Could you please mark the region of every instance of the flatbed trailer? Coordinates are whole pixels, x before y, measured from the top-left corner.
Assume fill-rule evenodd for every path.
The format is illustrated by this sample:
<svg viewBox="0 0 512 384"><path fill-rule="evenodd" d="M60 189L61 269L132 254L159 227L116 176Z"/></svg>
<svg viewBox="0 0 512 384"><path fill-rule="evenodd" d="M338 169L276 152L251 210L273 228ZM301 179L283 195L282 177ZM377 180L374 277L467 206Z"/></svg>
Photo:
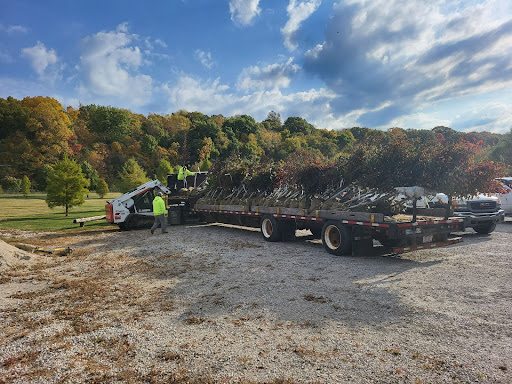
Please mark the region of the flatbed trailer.
<svg viewBox="0 0 512 384"><path fill-rule="evenodd" d="M377 240L393 253L397 253L446 246L462 241L462 237L450 237L451 233L465 231L465 218L455 218L443 219L439 217L434 217L423 220L410 220L400 221L386 217L380 213L371 213L329 210L319 210L308 212L304 209L277 207L230 205L214 205L197 203L190 207L190 211L198 215L201 220L259 228L265 240L273 242L295 240L295 230L302 229L309 229L315 238L320 238L326 251L334 255L361 254L373 247L373 240Z"/></svg>
<svg viewBox="0 0 512 384"><path fill-rule="evenodd" d="M197 173L186 182L193 187L186 189L178 189L175 175L169 175L167 187L157 180L150 181L119 197L108 202L105 207L106 220L126 230L145 227L153 222L152 201L156 190L163 191L168 197L168 222L172 225L190 221L215 222L260 228L263 238L271 242L295 240L296 230L309 229L315 238L321 239L326 251L334 255L359 254L369 251L377 240L393 254L421 249L445 246L462 241L462 237L451 237L451 233L462 232L471 225L469 218L461 217L442 218L446 213L446 209L433 209L421 210L414 207L412 217L403 215L387 216L377 213L335 210L309 210L297 208L266 206L222 204L222 200L218 200L213 204L206 204L211 200L193 192L206 181L206 173Z"/></svg>

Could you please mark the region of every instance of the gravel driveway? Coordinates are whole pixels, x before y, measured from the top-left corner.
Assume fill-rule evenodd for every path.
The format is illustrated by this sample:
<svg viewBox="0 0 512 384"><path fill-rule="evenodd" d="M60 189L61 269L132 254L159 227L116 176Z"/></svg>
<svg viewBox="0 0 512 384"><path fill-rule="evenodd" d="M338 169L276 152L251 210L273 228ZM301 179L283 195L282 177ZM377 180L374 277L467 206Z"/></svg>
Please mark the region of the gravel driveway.
<svg viewBox="0 0 512 384"><path fill-rule="evenodd" d="M444 248L411 252L398 257L375 255L355 257L336 257L325 252L319 240L312 240L305 230L297 242L265 243L258 231L219 225L194 225L171 227L168 234L150 235L149 230L126 232L111 230L74 235L34 234L22 240L43 245L70 246L75 251L67 257L49 257L42 263L0 274L0 383L120 382L237 383L512 383L512 224L509 220L490 235L479 235L470 230L463 234L464 243ZM15 234L4 231L0 237L12 242Z"/></svg>

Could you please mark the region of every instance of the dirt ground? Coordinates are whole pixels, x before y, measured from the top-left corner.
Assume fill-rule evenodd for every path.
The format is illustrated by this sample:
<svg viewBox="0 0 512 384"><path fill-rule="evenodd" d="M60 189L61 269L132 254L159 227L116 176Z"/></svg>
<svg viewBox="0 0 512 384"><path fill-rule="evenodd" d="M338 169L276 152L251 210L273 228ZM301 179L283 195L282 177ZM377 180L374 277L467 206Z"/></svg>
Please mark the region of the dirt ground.
<svg viewBox="0 0 512 384"><path fill-rule="evenodd" d="M28 263L0 270L0 383L418 383L512 383L512 221L499 225L491 235L479 235L468 229L462 243L453 246L404 254L400 257L377 254L355 257L335 257L325 252L320 242L302 231L297 242L266 243L258 231L218 225L191 225L171 227L168 234L150 234L148 230L122 232L116 229L71 234L0 231L0 238L11 244L21 242L46 247L71 247L74 252L67 256L43 255Z"/></svg>

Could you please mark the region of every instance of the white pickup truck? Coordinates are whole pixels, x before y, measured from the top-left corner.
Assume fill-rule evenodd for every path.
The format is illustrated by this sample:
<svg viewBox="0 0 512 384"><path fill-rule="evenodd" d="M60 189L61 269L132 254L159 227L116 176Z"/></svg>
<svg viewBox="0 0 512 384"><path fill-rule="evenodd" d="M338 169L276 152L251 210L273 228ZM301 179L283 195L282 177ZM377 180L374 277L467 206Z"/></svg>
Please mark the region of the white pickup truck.
<svg viewBox="0 0 512 384"><path fill-rule="evenodd" d="M465 226L473 228L477 233L490 233L495 230L496 224L504 221L505 213L501 206L500 200L497 196L493 195L478 194L469 198L454 198L451 203L453 212L450 215L466 218ZM443 193L438 193L434 195L425 195L417 198L416 208L448 208L448 196ZM406 208L412 208L412 200L406 201ZM409 199L404 195L399 195L399 199ZM512 194L510 197L512 203Z"/></svg>
<svg viewBox="0 0 512 384"><path fill-rule="evenodd" d="M481 194L467 198L463 198L453 199L452 203L454 216L466 217L470 219L466 224L466 227L471 227L478 233L492 233L496 227L496 224L504 221L505 212L502 208L499 200L496 196L492 196ZM440 193L435 196L435 198L441 206L446 206L448 203L448 197L444 194ZM434 206L436 202L432 202L428 206Z"/></svg>

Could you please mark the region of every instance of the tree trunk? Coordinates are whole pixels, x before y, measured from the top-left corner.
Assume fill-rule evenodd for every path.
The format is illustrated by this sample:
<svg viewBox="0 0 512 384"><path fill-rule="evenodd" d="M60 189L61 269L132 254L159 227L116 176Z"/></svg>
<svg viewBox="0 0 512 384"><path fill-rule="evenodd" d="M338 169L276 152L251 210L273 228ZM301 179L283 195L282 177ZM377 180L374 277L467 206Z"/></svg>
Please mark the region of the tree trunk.
<svg viewBox="0 0 512 384"><path fill-rule="evenodd" d="M66 203L65 208L65 216L68 217L69 209L68 205Z"/></svg>

